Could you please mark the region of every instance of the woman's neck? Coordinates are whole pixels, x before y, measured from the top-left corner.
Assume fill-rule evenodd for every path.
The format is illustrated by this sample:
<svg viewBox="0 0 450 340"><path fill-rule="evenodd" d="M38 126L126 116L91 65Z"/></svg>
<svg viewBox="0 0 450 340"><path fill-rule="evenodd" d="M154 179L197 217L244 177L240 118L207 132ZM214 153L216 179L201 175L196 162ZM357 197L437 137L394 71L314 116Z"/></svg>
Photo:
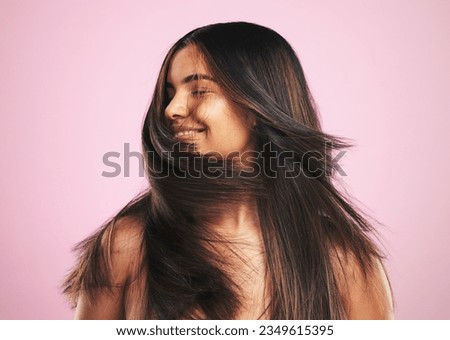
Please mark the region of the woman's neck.
<svg viewBox="0 0 450 340"><path fill-rule="evenodd" d="M260 235L260 226L256 203L252 202L247 202L234 205L226 208L216 222L214 227L217 232L228 238L239 238Z"/></svg>

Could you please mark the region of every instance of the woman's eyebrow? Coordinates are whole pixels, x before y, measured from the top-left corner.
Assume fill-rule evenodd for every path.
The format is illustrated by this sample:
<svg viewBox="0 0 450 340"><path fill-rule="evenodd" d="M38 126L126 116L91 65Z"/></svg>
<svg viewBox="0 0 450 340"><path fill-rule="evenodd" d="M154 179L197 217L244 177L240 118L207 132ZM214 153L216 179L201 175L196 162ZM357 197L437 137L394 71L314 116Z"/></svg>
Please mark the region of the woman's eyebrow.
<svg viewBox="0 0 450 340"><path fill-rule="evenodd" d="M182 84L186 84L197 80L207 80L215 82L217 81L212 77L208 75L204 74L200 74L196 73L198 74L192 74L187 76L182 80ZM166 88L174 88L172 84L170 82L166 82Z"/></svg>

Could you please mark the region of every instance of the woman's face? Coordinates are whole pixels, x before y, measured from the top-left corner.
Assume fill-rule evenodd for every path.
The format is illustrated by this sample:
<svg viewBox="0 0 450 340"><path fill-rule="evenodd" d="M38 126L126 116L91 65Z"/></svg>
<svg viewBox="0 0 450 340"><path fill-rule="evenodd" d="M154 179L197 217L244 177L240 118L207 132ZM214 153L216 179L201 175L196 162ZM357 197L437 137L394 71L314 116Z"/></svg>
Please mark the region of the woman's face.
<svg viewBox="0 0 450 340"><path fill-rule="evenodd" d="M165 112L165 116L177 140L189 143L194 143L196 151L202 154L210 152L220 153L224 157L233 152L242 152L254 150L254 143L252 129L254 125L254 119L246 117L226 99L218 85L212 78L195 47L189 46L177 52L174 56L169 67L166 82L166 89L169 100Z"/></svg>

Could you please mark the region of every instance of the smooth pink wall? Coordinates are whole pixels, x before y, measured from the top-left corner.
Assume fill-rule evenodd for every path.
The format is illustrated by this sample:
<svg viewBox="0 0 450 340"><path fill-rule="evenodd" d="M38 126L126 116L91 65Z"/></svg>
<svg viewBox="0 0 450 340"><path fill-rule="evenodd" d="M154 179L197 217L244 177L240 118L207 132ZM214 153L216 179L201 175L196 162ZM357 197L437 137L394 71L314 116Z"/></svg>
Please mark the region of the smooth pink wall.
<svg viewBox="0 0 450 340"><path fill-rule="evenodd" d="M450 160L448 148L450 143L450 1L388 1L228 1L223 3L207 1L2 1L0 5L0 105L1 118L0 233L0 319L66 319L74 316L58 292L58 286L73 260L70 248L100 225L146 184L138 175L137 164L132 165L131 177L104 178L102 156L107 151L123 152L124 143L130 143L132 150L138 151L141 120L149 103L157 71L169 46L191 29L209 23L242 20L258 23L275 29L293 45L299 56L322 115L325 131L352 138L357 144L342 160L349 191L366 206L366 210L388 227L382 231L390 258L387 263L396 298L398 319L450 319L450 313L450 182Z"/></svg>

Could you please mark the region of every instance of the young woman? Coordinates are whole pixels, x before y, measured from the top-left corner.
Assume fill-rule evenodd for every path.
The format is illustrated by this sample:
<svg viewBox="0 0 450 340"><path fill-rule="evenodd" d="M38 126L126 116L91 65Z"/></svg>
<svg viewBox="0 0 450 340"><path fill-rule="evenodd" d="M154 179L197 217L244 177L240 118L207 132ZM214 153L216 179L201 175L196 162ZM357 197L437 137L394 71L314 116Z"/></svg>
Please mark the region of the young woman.
<svg viewBox="0 0 450 340"><path fill-rule="evenodd" d="M368 221L333 185L332 179L339 167L333 160L333 152L348 146L343 140L322 132L316 109L297 56L286 40L271 29L245 22L211 24L191 31L174 44L164 60L142 131L142 142L149 188L134 199L92 235L77 245L79 260L64 281L63 290L76 309L75 318L82 319L388 319L393 317L391 290L382 263L383 257L371 239L374 229Z"/></svg>

